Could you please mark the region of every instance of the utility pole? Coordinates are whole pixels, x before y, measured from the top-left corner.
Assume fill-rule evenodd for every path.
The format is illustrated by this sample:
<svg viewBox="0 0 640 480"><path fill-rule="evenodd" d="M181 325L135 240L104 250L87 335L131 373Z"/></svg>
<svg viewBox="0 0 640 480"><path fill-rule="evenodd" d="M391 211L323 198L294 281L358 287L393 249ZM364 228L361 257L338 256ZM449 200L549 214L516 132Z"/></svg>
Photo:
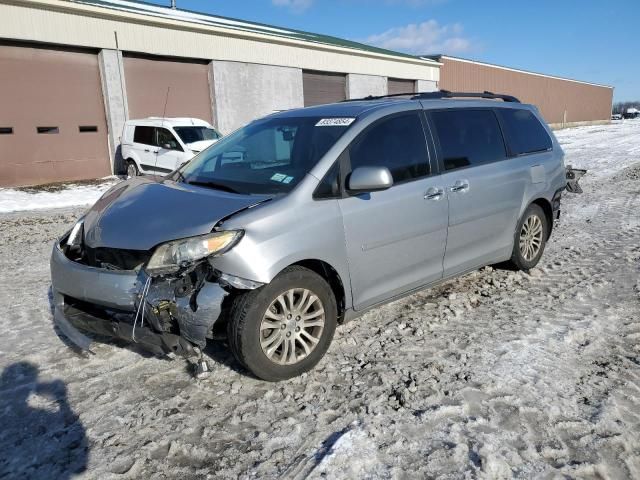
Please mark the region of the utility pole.
<svg viewBox="0 0 640 480"><path fill-rule="evenodd" d="M176 5L176 0L171 0L171 7L172 9L176 9L177 8Z"/></svg>

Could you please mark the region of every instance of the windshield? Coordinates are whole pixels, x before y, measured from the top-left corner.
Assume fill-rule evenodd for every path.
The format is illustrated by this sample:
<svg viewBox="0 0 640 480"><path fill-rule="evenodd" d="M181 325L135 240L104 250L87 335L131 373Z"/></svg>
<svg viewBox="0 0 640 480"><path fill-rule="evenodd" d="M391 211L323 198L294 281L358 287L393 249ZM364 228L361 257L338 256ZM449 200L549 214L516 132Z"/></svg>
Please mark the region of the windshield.
<svg viewBox="0 0 640 480"><path fill-rule="evenodd" d="M180 127L174 127L175 131L184 143L188 144L200 141L216 140L220 138L221 135L212 128L203 126L182 126Z"/></svg>
<svg viewBox="0 0 640 480"><path fill-rule="evenodd" d="M293 189L347 129L354 119L324 119L316 117L305 117L301 118L275 118L259 120L244 127L205 150L177 172L174 177L188 183L240 193L251 194L286 193Z"/></svg>

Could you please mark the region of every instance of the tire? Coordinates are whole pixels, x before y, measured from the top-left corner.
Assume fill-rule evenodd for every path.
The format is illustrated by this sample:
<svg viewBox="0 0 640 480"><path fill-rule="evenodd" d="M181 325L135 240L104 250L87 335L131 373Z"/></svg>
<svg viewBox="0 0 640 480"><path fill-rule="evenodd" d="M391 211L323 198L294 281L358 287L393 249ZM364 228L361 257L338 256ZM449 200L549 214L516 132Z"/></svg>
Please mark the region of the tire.
<svg viewBox="0 0 640 480"><path fill-rule="evenodd" d="M227 331L230 348L237 360L257 377L269 381L279 381L297 376L314 368L326 352L332 340L337 323L337 309L335 297L328 283L320 276L311 270L298 266L293 266L285 269L267 285L240 295L235 298L230 314ZM309 338L313 338L318 341L314 344ZM308 303L308 311L303 307ZM287 309L288 305L296 308Z"/></svg>
<svg viewBox="0 0 640 480"><path fill-rule="evenodd" d="M140 172L134 160L127 160L126 163L127 168L126 169L126 174L127 178L132 178L140 175Z"/></svg>
<svg viewBox="0 0 640 480"><path fill-rule="evenodd" d="M544 251L549 231L549 226L547 218L542 208L536 204L532 204L528 206L518 224L514 236L514 244L510 263L519 270L528 271L537 265Z"/></svg>

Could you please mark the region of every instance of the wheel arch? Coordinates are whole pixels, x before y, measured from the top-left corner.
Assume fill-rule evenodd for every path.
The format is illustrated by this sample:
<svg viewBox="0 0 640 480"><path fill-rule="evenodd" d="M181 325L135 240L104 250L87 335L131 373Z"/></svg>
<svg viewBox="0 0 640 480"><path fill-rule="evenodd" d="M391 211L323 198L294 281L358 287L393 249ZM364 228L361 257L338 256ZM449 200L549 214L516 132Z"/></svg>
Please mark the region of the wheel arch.
<svg viewBox="0 0 640 480"><path fill-rule="evenodd" d="M331 265L325 261L317 259L304 259L288 265L285 268L292 266L301 266L310 270L322 277L329 285L335 297L338 310L338 322L342 324L346 307L346 292L343 280L337 270Z"/></svg>
<svg viewBox="0 0 640 480"><path fill-rule="evenodd" d="M548 227L547 236L547 241L551 234L553 227L553 211L551 203L545 197L540 197L533 200L530 204L535 204L541 207L545 215L547 222Z"/></svg>
<svg viewBox="0 0 640 480"><path fill-rule="evenodd" d="M125 151L124 148L121 152L125 166L127 162L131 161L135 163L139 171L141 171L140 164L141 164L139 156L135 150L131 148L127 148Z"/></svg>

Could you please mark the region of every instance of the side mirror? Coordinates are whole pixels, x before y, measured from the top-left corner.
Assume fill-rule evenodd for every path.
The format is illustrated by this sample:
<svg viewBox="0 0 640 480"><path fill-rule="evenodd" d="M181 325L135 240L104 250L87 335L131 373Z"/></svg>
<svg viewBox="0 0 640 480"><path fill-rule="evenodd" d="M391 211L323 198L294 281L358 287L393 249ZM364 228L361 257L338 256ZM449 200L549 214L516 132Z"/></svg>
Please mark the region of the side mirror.
<svg viewBox="0 0 640 480"><path fill-rule="evenodd" d="M361 193L385 190L389 188L393 185L393 178L388 168L379 166L366 166L364 167L359 167L352 171L347 180L347 190L352 193Z"/></svg>
<svg viewBox="0 0 640 480"><path fill-rule="evenodd" d="M165 149L169 150L173 148L172 147L169 143L164 143L163 145L162 143L162 148Z"/></svg>

